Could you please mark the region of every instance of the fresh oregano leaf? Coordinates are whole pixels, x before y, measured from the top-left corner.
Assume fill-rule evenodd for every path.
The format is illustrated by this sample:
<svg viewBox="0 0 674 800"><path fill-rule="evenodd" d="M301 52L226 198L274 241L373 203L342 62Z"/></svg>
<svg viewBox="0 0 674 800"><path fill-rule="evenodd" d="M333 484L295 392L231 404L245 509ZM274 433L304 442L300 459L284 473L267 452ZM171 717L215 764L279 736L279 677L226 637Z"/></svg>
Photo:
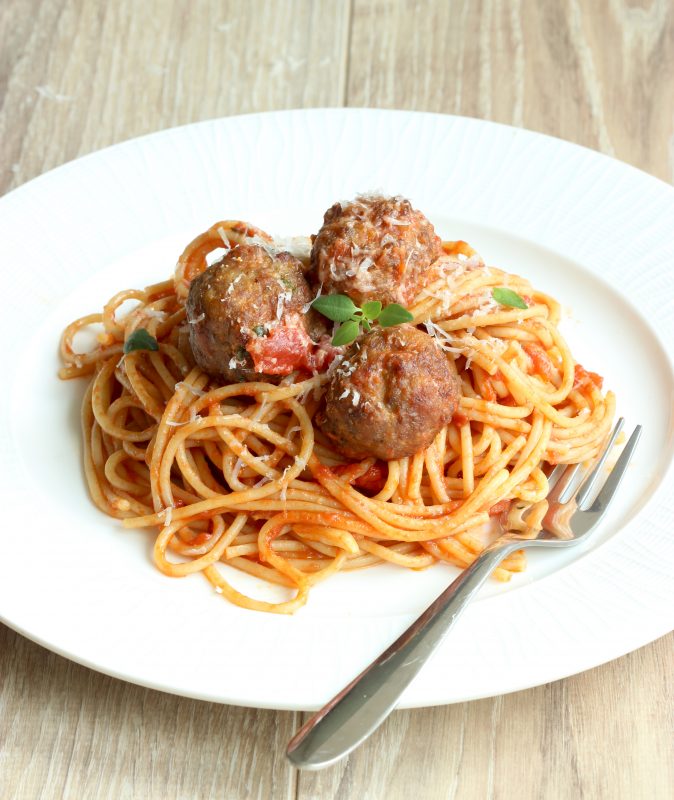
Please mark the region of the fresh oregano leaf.
<svg viewBox="0 0 674 800"><path fill-rule="evenodd" d="M527 304L521 296L512 290L504 287L497 287L492 290L492 296L500 305L522 309L528 308Z"/></svg>
<svg viewBox="0 0 674 800"><path fill-rule="evenodd" d="M332 344L335 346L339 346L348 344L354 341L358 336L360 328L358 321L354 320L348 320L341 325L337 330L332 340Z"/></svg>
<svg viewBox="0 0 674 800"><path fill-rule="evenodd" d="M139 328L134 331L126 341L123 347L123 352L127 354L134 351L140 350L159 351L159 346L157 340L144 328Z"/></svg>
<svg viewBox="0 0 674 800"><path fill-rule="evenodd" d="M383 327L390 327L407 322L411 322L413 319L413 315L402 306L396 303L392 303L384 308L381 312L378 318L379 324Z"/></svg>
<svg viewBox="0 0 674 800"><path fill-rule="evenodd" d="M362 312L365 318L371 321L376 320L379 316L382 310L382 302L375 300L373 301L369 301L364 303L362 307Z"/></svg>
<svg viewBox="0 0 674 800"><path fill-rule="evenodd" d="M344 322L350 319L357 311L357 307L348 296L340 294L335 294L331 295L322 295L314 300L311 307L329 319L336 322Z"/></svg>

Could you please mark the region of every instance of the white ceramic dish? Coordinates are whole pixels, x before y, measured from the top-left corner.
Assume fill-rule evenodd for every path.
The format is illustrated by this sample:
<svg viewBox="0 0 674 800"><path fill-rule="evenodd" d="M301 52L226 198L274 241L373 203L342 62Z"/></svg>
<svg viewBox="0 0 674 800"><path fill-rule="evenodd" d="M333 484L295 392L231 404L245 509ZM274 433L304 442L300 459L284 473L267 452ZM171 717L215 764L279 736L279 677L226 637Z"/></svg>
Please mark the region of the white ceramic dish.
<svg viewBox="0 0 674 800"><path fill-rule="evenodd" d="M244 218L275 234L306 234L317 231L324 211L336 200L374 189L406 195L429 216L444 237L468 239L492 264L524 275L570 309L563 328L580 363L604 375L630 425L644 423L642 443L623 490L588 548L530 558L530 569L507 586L491 584L465 614L441 650L404 695L402 706L425 706L499 694L554 680L613 659L666 633L672 626L671 592L674 569L673 379L674 189L620 162L558 140L477 120L406 112L333 109L274 113L216 120L154 134L84 157L28 183L0 200L0 263L7 292L0 345L9 380L2 394L0 420L3 523L0 527L0 618L18 631L67 657L125 680L188 696L249 706L310 709L320 706L377 655L450 580L455 571L443 565L418 574L385 568L338 576L313 590L309 605L290 618L245 611L227 604L198 576L177 580L162 576L150 561L151 533L126 531L94 509L86 494L80 463L78 408L84 385L56 379L58 336L68 320L98 308L118 289L158 281L169 275L184 244L219 218ZM254 592L265 588L249 580Z"/></svg>

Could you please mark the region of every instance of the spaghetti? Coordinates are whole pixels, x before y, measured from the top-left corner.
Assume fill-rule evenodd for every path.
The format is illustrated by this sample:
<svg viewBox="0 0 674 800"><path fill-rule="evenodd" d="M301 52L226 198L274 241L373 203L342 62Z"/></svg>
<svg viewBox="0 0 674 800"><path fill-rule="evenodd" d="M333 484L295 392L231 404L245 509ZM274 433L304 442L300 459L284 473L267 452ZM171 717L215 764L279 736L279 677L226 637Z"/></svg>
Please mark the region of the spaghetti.
<svg viewBox="0 0 674 800"><path fill-rule="evenodd" d="M558 329L560 305L521 278L490 267L464 242L445 242L434 281L419 291L410 308L415 324L428 332L445 352L460 384L459 409L426 450L385 464L370 458L348 464L314 423L331 373L291 374L276 384L259 381L222 385L192 364L185 346L186 302L190 281L204 270L211 251L254 239L272 243L266 233L241 222L219 222L191 243L182 255L173 280L116 294L101 311L71 322L61 337L62 378L89 377L81 414L85 473L91 498L102 512L122 520L125 527L158 529L154 550L155 565L169 577L201 572L220 593L236 605L255 610L291 613L306 603L311 586L338 572L386 563L419 570L441 560L466 568L486 546L485 524L497 514L507 515L509 525L535 537L546 510L546 464L583 462L596 456L610 428L615 404L613 393L601 393L601 379L577 365ZM276 604L244 596L228 582L222 564L295 591L293 598ZM124 342L141 327L157 340L158 349L124 353ZM75 335L91 326L99 326L98 343L89 353L76 353ZM526 308L505 307L494 300L493 289L506 286L526 300ZM508 557L493 574L502 581L526 566L523 552ZM120 313L129 300L136 304L131 312Z"/></svg>

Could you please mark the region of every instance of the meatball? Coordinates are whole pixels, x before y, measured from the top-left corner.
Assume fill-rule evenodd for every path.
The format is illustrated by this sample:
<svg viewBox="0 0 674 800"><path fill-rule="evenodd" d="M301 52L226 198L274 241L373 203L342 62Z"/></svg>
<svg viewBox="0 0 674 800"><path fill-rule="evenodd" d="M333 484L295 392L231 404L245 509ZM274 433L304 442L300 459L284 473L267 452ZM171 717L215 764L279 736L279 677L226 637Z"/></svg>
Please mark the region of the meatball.
<svg viewBox="0 0 674 800"><path fill-rule="evenodd" d="M346 204L336 203L325 213L324 223L314 240L311 255L311 266L315 280L323 286L324 293L344 293L360 304L367 300L379 300L384 304L395 302L405 305L410 302L431 277L429 267L442 253L441 240L435 233L433 226L422 213L413 209L409 201L400 197L359 197L354 201Z"/></svg>
<svg viewBox="0 0 674 800"><path fill-rule="evenodd" d="M429 446L437 434L451 419L458 405L459 393L458 381L449 364L447 355L440 349L432 337L411 325L387 328L375 328L352 344L334 373L327 391L325 409L316 420L323 432L343 454L350 458L375 457L388 460L411 456Z"/></svg>
<svg viewBox="0 0 674 800"><path fill-rule="evenodd" d="M276 253L269 248L254 244L239 244L191 282L186 306L190 346L196 362L203 370L228 382L258 380L275 382L296 369L309 368L313 337L319 337L326 332L315 312L304 313L303 309L312 299L311 291L303 275L301 263L287 252Z"/></svg>

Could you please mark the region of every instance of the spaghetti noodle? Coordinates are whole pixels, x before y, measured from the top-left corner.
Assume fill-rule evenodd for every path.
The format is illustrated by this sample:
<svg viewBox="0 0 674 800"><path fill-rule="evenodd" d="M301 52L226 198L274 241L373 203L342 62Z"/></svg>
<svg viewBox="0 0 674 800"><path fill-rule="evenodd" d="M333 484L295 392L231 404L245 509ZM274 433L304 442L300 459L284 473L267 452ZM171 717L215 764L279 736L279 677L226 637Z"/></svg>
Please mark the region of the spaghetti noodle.
<svg viewBox="0 0 674 800"><path fill-rule="evenodd" d="M583 462L596 456L611 425L615 405L612 393L601 394L601 379L577 365L558 329L560 305L521 278L490 267L464 242L443 242L447 265L440 264L433 282L419 291L410 308L415 324L428 332L445 352L460 384L459 409L424 452L383 464L371 458L348 464L314 423L331 371L309 375L295 372L275 384L259 381L222 385L192 364L185 348L186 302L190 281L204 270L211 251L254 239L272 243L265 233L242 222L219 222L186 247L173 280L116 294L98 314L89 314L66 327L61 341L62 378L89 377L82 409L85 475L92 500L104 513L122 520L125 527L158 529L154 550L155 565L168 576L181 576L201 572L220 593L236 605L255 610L291 613L306 603L311 586L340 571L387 563L418 570L441 560L465 568L485 548L485 523L496 514L508 514L508 523L533 536L539 531L546 508L546 464ZM242 595L218 566L223 564L296 591L292 599L274 604ZM157 340L158 349L124 353L124 342L141 327ZM74 337L88 326L99 326L98 344L88 353L76 353ZM493 289L506 286L525 300L526 308L505 307L494 300ZM523 552L507 558L494 574L502 581L526 566ZM117 312L131 300L136 307L126 314Z"/></svg>

